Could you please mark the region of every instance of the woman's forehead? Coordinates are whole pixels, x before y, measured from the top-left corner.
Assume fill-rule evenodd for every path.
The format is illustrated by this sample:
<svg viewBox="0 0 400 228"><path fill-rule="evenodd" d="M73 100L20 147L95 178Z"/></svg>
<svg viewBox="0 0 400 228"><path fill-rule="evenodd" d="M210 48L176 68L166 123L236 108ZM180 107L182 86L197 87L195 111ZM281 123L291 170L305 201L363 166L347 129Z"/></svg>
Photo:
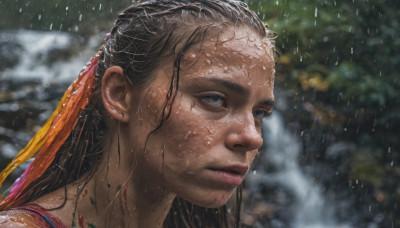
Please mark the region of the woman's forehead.
<svg viewBox="0 0 400 228"><path fill-rule="evenodd" d="M269 88L273 87L275 63L273 53L273 47L267 40L262 38L251 30L232 29L228 31L221 32L219 36L210 36L206 37L200 50L196 48L191 49L185 56L182 62L182 79L197 80L202 78L234 81L244 87L250 87L252 91L256 87ZM263 92L265 97L271 97L270 93Z"/></svg>
<svg viewBox="0 0 400 228"><path fill-rule="evenodd" d="M218 33L208 34L205 38L202 43L191 48L183 58L183 64L187 61L191 62L193 58L203 56L225 60L229 62L231 57L239 57L244 59L251 59L265 57L264 60L268 62L274 62L274 50L273 46L268 38L262 37L251 29L243 26L244 27L229 27Z"/></svg>

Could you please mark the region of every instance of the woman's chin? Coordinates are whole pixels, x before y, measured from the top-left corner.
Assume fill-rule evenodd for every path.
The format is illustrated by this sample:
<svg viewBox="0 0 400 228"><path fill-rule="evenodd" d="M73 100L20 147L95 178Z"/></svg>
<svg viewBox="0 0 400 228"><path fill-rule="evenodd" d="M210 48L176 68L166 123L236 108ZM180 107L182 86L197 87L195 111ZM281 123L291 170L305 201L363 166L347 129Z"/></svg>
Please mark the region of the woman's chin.
<svg viewBox="0 0 400 228"><path fill-rule="evenodd" d="M202 207L209 208L218 208L224 206L232 196L232 192L216 193L214 193L208 194L203 197L188 199L184 199L195 205Z"/></svg>

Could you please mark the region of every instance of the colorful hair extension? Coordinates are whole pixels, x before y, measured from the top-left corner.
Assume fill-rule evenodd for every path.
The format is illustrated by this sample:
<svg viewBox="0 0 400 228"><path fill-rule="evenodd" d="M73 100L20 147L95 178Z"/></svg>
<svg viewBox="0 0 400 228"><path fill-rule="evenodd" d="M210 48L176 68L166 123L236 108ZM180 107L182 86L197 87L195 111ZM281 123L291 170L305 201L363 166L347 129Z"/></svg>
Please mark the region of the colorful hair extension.
<svg viewBox="0 0 400 228"><path fill-rule="evenodd" d="M95 57L91 59L80 73L78 78L73 82L64 94L55 111L43 126L30 141L25 148L21 150L5 169L0 174L0 187L9 174L17 167L33 156L37 153L36 158L19 178L13 184L9 193L0 203L0 210L8 209L14 206L18 206L26 201L29 196L21 195L26 188L34 181L41 176L54 160L56 154L76 125L82 111L87 106L95 84L95 70L100 56L98 52Z"/></svg>

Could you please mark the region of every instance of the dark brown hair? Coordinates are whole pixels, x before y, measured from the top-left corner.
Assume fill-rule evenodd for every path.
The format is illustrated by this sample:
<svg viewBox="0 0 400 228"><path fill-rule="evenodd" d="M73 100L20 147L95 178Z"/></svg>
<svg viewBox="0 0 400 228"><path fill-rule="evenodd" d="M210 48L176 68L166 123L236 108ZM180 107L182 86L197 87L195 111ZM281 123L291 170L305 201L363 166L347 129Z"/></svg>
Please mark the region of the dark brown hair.
<svg viewBox="0 0 400 228"><path fill-rule="evenodd" d="M104 109L101 99L101 79L105 71L110 67L116 65L122 67L125 76L132 85L144 87L151 79L152 72L165 60L173 58L173 71L171 75L170 88L163 107L161 120L158 125L149 135L158 130L168 118L171 108L167 106L172 104L178 88L181 59L190 48L201 43L206 35L212 33L216 34L223 28L229 26L248 26L263 38L269 38L271 32L260 20L255 13L248 9L246 4L238 1L220 0L150 0L135 3L120 13L105 45L99 49L100 58L96 71L96 87L88 106L84 110L75 128L57 154L52 164L45 172L43 176L31 184L29 188L32 193L28 201L36 199L45 194L71 183L86 174L86 183L90 179L104 155L104 143L108 130L108 116ZM226 207L211 209L199 207L177 197L164 223L164 227L228 227ZM235 226L239 226L240 218L240 205L241 191L238 187L235 221Z"/></svg>

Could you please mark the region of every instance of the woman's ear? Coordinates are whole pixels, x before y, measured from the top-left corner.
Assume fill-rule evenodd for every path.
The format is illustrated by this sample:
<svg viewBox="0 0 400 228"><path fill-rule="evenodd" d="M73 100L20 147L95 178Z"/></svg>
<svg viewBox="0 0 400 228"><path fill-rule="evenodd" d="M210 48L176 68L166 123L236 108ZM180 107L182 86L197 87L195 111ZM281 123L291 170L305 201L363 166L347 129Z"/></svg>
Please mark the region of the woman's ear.
<svg viewBox="0 0 400 228"><path fill-rule="evenodd" d="M131 89L131 86L125 77L122 68L118 66L113 66L108 68L104 74L102 80L102 98L104 106L110 115L114 118L122 122L127 122L129 118L129 110L128 93Z"/></svg>

